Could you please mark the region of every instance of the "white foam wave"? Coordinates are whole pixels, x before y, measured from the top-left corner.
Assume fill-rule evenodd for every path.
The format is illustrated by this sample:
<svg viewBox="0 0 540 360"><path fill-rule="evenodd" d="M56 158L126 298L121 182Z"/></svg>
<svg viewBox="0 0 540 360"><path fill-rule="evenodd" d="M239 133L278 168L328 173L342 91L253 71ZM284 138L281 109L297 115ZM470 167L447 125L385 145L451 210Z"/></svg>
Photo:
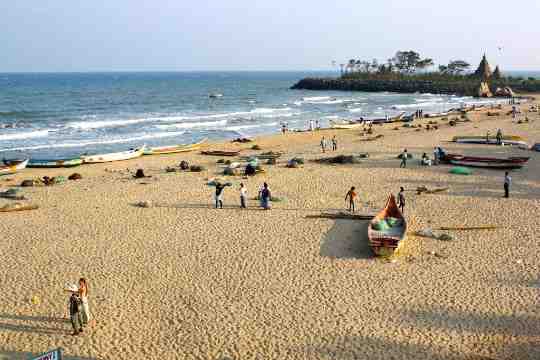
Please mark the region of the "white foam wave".
<svg viewBox="0 0 540 360"><path fill-rule="evenodd" d="M332 99L332 97L328 96L320 96L316 97L304 97L300 100L305 101L326 101Z"/></svg>
<svg viewBox="0 0 540 360"><path fill-rule="evenodd" d="M349 109L349 112L353 113L357 113L362 111L362 108L351 108L353 109Z"/></svg>
<svg viewBox="0 0 540 360"><path fill-rule="evenodd" d="M15 140L19 140L35 138L47 137L49 134L50 130L37 130L39 131L23 132L8 134L6 134L0 135L0 141Z"/></svg>
<svg viewBox="0 0 540 360"><path fill-rule="evenodd" d="M227 124L227 120L219 120L221 121L205 122L191 122L179 123L164 125L156 125L157 128L162 129L183 129L202 128L206 128L226 125Z"/></svg>
<svg viewBox="0 0 540 360"><path fill-rule="evenodd" d="M9 151L18 151L35 150L53 148L64 148L83 147L91 145L98 145L111 144L126 143L136 141L140 141L159 138L162 138L179 136L185 133L185 131L179 131L177 132L164 132L151 134L147 134L128 138L122 138L99 140L85 141L49 144L45 144L32 146L9 148L0 149L0 152Z"/></svg>
<svg viewBox="0 0 540 360"><path fill-rule="evenodd" d="M111 120L89 121L71 122L66 125L67 127L82 130L88 130L100 128L115 127L125 126L145 122L149 119L130 119L128 120Z"/></svg>
<svg viewBox="0 0 540 360"><path fill-rule="evenodd" d="M236 131L250 129L258 128L263 127L268 127L277 126L278 124L277 122L274 122L270 123L262 124L250 125L246 125L230 126L225 128L225 130L230 131Z"/></svg>

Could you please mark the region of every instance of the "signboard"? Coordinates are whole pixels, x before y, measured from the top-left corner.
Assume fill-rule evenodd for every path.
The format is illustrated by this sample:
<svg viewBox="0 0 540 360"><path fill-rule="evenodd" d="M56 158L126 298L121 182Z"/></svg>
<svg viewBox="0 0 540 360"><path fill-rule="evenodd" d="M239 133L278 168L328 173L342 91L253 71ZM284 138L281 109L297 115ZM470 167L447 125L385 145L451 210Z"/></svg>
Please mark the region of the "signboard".
<svg viewBox="0 0 540 360"><path fill-rule="evenodd" d="M32 360L62 360L62 348L57 348L59 349L52 350L36 357L29 359Z"/></svg>

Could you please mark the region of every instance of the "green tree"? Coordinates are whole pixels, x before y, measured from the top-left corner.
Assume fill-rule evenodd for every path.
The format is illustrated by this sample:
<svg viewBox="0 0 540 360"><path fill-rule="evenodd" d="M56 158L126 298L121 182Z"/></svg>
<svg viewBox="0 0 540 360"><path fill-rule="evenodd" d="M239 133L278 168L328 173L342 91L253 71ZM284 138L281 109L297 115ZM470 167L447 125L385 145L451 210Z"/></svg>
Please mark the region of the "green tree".
<svg viewBox="0 0 540 360"><path fill-rule="evenodd" d="M470 68L470 64L465 61L461 60L454 60L449 63L447 67L447 72L452 75L459 75L466 71L466 70Z"/></svg>

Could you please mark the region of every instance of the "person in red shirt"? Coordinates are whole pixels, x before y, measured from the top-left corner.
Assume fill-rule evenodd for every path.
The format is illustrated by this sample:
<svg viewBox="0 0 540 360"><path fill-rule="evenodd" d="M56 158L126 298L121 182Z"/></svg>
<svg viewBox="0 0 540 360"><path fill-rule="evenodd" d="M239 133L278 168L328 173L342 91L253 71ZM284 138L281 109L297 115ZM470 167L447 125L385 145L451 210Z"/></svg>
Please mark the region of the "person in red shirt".
<svg viewBox="0 0 540 360"><path fill-rule="evenodd" d="M345 201L349 200L349 206L348 210L354 212L355 210L355 200L357 196L354 185L347 193L345 199Z"/></svg>

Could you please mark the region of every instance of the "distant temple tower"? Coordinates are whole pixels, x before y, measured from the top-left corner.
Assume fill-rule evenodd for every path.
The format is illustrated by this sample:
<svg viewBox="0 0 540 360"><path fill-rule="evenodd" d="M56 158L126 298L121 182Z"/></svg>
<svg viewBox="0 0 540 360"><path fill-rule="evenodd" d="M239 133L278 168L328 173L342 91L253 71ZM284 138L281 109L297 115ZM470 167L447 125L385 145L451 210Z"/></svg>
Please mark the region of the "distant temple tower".
<svg viewBox="0 0 540 360"><path fill-rule="evenodd" d="M487 60L486 55L487 54L484 54L482 59L476 71L475 70L474 76L481 78L482 80L486 80L490 79L492 75L491 68Z"/></svg>
<svg viewBox="0 0 540 360"><path fill-rule="evenodd" d="M497 65L492 75L492 78L495 80L500 80L502 78L502 74L498 65Z"/></svg>

